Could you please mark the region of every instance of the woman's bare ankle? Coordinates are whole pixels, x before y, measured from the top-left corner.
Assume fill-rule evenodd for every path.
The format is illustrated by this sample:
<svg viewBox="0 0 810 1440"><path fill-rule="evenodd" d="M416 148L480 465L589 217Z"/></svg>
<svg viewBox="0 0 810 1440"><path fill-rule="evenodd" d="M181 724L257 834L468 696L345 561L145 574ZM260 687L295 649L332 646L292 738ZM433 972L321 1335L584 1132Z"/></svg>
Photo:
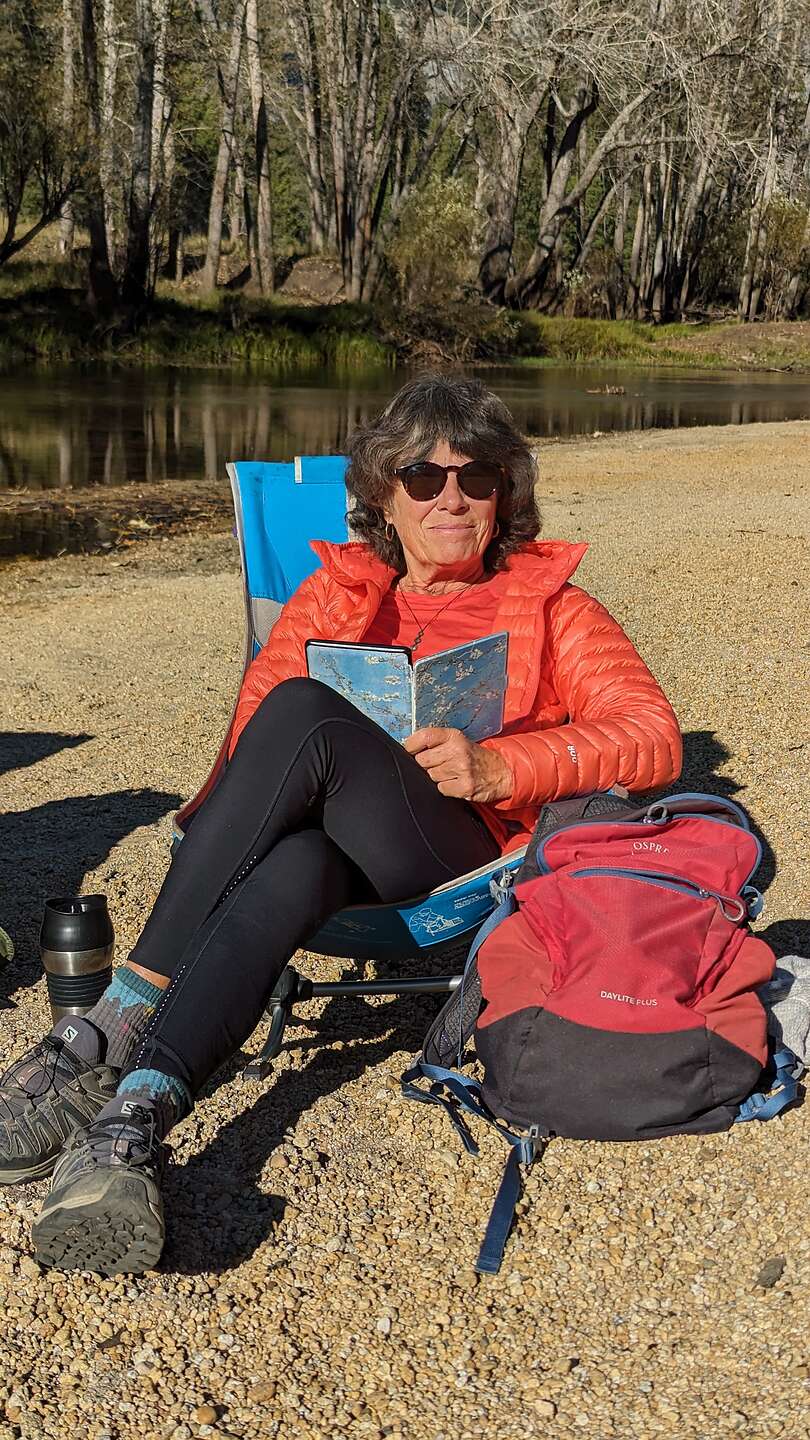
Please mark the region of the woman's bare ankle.
<svg viewBox="0 0 810 1440"><path fill-rule="evenodd" d="M125 968L129 969L141 977L161 990L165 990L168 986L170 982L170 977L165 976L157 972L154 972L133 962L127 962Z"/></svg>

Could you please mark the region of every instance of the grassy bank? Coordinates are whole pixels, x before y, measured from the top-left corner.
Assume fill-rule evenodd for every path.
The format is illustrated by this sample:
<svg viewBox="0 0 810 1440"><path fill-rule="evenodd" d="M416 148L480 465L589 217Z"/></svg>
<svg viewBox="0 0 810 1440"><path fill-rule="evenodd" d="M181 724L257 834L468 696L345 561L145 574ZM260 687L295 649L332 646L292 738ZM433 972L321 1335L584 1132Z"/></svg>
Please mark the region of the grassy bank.
<svg viewBox="0 0 810 1440"><path fill-rule="evenodd" d="M110 360L142 364L253 367L274 371L306 371L323 367L358 370L399 363L472 363L656 365L810 373L810 322L742 325L729 321L655 326L639 322L551 317L495 309L474 300L419 313L387 301L378 305L301 303L283 293L266 300L237 289L220 290L214 297L203 297L191 284L163 285L145 315L125 309L104 318L92 314L86 303L80 267L50 260L19 261L0 271L0 364Z"/></svg>
<svg viewBox="0 0 810 1440"><path fill-rule="evenodd" d="M362 368L393 363L396 353L375 331L373 316L360 306L308 307L241 298L226 292L209 301L159 295L145 316L136 317L125 311L99 320L88 310L81 292L50 289L19 293L13 298L0 294L0 363L111 360L133 363L185 366L257 366L274 370L308 370L326 366L334 368Z"/></svg>
<svg viewBox="0 0 810 1440"><path fill-rule="evenodd" d="M575 363L606 362L633 365L674 365L701 368L722 368L810 373L810 321L743 323L729 320L697 323L673 323L657 326L629 320L601 320L542 316L525 313L520 316L515 350L520 364Z"/></svg>

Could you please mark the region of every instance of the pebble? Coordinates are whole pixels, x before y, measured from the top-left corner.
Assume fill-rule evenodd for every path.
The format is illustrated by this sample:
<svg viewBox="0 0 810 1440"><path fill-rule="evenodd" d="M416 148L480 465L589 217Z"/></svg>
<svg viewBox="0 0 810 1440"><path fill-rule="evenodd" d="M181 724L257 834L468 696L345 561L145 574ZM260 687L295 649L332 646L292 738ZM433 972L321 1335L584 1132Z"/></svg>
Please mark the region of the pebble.
<svg viewBox="0 0 810 1440"><path fill-rule="evenodd" d="M531 1172L500 1276L477 1276L472 1267L505 1162L500 1139L477 1126L480 1158L464 1155L440 1110L401 1103L397 1079L438 1007L431 998L372 1006L346 999L305 1004L268 1081L245 1088L230 1068L171 1137L175 1161L166 1179L168 1242L161 1268L140 1278L42 1272L30 1253L29 1228L48 1183L0 1191L0 1440L255 1440L410 1440L551 1437L555 1440L703 1440L707 1436L803 1436L807 1354L802 1312L810 1245L795 1217L805 1213L808 1102L769 1124L627 1146L556 1140ZM196 535L139 543L137 569L103 570L104 561L72 556L0 567L2 729L57 737L47 757L2 774L3 809L15 819L14 843L4 845L0 923L16 940L14 967L3 971L3 1054L17 1057L49 1027L36 943L43 895L103 891L109 896L119 961L127 956L165 873L171 811L199 787L228 722L241 664L241 591L231 539ZM671 696L687 736L684 787L739 794L779 854L760 929L789 949L802 949L798 919L810 881L802 828L807 768L799 744L801 646L807 634L806 569L800 537L810 426L800 422L611 437L540 447L545 535L593 542L576 578L620 618ZM305 955L301 971L324 981L352 971L346 963Z"/></svg>
<svg viewBox="0 0 810 1440"><path fill-rule="evenodd" d="M770 1258L763 1264L757 1276L756 1285L764 1289L770 1289L781 1277L785 1268L786 1260L784 1255L777 1255Z"/></svg>
<svg viewBox="0 0 810 1440"><path fill-rule="evenodd" d="M216 1421L218 1417L218 1412L212 1405L204 1404L196 1407L192 1413L192 1417L197 1425L212 1426Z"/></svg>

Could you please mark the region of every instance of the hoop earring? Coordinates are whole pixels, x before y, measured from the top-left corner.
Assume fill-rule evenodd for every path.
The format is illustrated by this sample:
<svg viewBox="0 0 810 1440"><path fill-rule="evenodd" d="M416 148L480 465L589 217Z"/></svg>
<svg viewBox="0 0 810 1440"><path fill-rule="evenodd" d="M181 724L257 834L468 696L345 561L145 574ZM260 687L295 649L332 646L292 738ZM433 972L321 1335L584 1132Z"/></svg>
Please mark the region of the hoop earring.
<svg viewBox="0 0 810 1440"><path fill-rule="evenodd" d="M385 526L385 536L389 543L393 543L395 536L395 531L393 525L388 521Z"/></svg>
<svg viewBox="0 0 810 1440"><path fill-rule="evenodd" d="M491 540L497 538L500 533L500 528L499 523L497 519L492 533Z"/></svg>

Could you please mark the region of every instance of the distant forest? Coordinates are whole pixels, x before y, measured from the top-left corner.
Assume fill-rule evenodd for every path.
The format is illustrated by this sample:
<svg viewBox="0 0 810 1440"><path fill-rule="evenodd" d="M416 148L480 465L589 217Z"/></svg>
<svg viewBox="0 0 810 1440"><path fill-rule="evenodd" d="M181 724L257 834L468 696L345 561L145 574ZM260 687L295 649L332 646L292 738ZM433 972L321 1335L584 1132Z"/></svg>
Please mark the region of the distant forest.
<svg viewBox="0 0 810 1440"><path fill-rule="evenodd" d="M76 257L95 308L146 307L160 279L179 280L192 269L201 295L223 282L223 250L241 255L252 292L268 296L297 256L330 256L346 300L429 307L464 296L516 310L661 321L705 313L785 320L810 313L810 0L490 0L49 0L4 0L0 9L0 267L58 220L60 253Z"/></svg>

